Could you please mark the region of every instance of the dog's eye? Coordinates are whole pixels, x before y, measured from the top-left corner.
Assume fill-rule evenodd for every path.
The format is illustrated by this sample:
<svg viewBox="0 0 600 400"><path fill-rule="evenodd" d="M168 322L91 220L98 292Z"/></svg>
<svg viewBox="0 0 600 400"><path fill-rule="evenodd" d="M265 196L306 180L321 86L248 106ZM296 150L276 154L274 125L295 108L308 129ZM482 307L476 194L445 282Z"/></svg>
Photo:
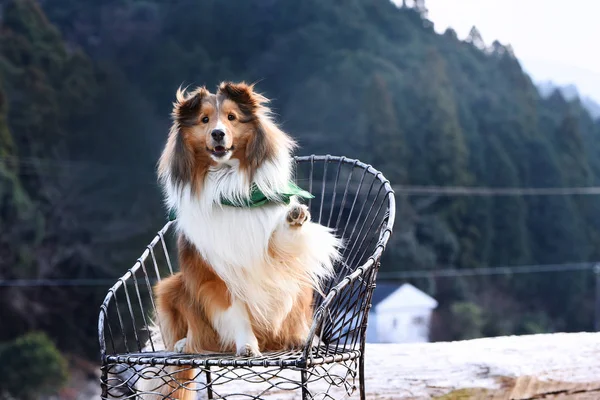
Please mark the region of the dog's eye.
<svg viewBox="0 0 600 400"><path fill-rule="evenodd" d="M235 120L235 115L231 114L228 115L228 120L231 121Z"/></svg>
<svg viewBox="0 0 600 400"><path fill-rule="evenodd" d="M202 122L205 124L209 122L209 118L206 116L202 118Z"/></svg>

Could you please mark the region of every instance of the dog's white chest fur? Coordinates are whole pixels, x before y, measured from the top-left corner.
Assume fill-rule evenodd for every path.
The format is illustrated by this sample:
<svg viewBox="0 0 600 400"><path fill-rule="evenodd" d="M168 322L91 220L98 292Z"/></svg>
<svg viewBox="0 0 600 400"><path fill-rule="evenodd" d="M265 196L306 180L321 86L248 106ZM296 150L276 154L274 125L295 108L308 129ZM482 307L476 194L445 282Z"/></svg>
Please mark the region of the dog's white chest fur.
<svg viewBox="0 0 600 400"><path fill-rule="evenodd" d="M267 254L270 237L286 213L286 207L279 205L269 205L253 208L245 208L215 205L206 210L197 201L191 201L182 203L178 221L178 226L197 249L203 257L222 278L231 273L230 269L250 270L259 266L264 262Z"/></svg>

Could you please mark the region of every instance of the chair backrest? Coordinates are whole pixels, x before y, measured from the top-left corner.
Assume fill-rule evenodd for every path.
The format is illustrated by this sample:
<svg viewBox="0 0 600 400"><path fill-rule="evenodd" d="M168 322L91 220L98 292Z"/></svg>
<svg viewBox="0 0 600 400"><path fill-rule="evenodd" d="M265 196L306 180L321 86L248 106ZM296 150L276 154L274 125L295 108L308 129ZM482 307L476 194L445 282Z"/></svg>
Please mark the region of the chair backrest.
<svg viewBox="0 0 600 400"><path fill-rule="evenodd" d="M309 156L297 158L296 179L298 185L310 191L316 197L308 202L313 220L334 229L335 233L345 241L341 262L336 265L336 274L324 290L326 297L316 296L315 322L313 329L314 338L319 339L319 343L326 346L326 351L314 350L311 356L334 355L341 350L346 351L364 342L369 309L380 257L390 236L395 216L395 201L393 192L389 183L379 171L357 160L332 156ZM310 336L309 341L315 343Z"/></svg>
<svg viewBox="0 0 600 400"><path fill-rule="evenodd" d="M343 157L314 156L296 157L295 180L299 186L311 192L316 197L308 202L313 221L333 228L336 234L344 239L345 245L341 262L336 265L336 274L326 285L324 292L327 296L315 295L316 321L322 320L312 332L328 345L353 346L357 344L364 332L379 259L390 235L394 219L394 197L390 185L377 170L359 161ZM169 221L147 247L135 264L109 291L101 307L99 322L99 336L102 355L164 350L150 340L149 346L145 348L152 316L156 310L152 295L152 284L177 270L174 235L167 235L173 223Z"/></svg>

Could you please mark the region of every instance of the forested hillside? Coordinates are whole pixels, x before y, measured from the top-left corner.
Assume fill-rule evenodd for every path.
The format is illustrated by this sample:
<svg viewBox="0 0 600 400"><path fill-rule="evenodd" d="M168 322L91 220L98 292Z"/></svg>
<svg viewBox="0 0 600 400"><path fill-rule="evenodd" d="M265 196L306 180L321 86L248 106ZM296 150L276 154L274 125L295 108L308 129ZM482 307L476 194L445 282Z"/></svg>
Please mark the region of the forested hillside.
<svg viewBox="0 0 600 400"><path fill-rule="evenodd" d="M359 1L231 1L81 0L10 0L2 2L0 75L2 79L0 103L0 279L29 278L115 278L133 262L136 252L165 219L154 177L154 165L167 133L171 103L178 85L207 85L211 88L222 79L258 82L257 87L269 97L281 123L301 143L300 153L327 153L359 158L382 170L395 185L514 187L576 187L600 184L600 122L593 120L577 99L568 101L558 92L542 98L510 49L497 42L485 49L474 31L469 40L461 42L452 30L437 35L421 9L395 7L389 0ZM486 197L405 196L399 189L397 229L382 267L382 275L395 271L569 263L600 260L600 199L594 196ZM425 279L416 282L441 302L434 339L560 330L592 329L593 285L591 272L531 274L475 279ZM1 288L1 321L14 320L10 330L2 329L0 339L7 339L37 327L92 353L98 303L108 284L89 287ZM76 339L64 331L78 331Z"/></svg>
<svg viewBox="0 0 600 400"><path fill-rule="evenodd" d="M157 220L148 223L146 213L157 215L162 212L153 182L154 159L159 141L152 147L145 141L129 140L128 135L146 130L146 122L129 116L140 114L139 105L128 92L114 97L120 90L118 73L96 65L82 50L76 50L63 41L57 28L51 24L36 3L31 1L10 1L3 6L0 36L0 76L1 80L0 129L0 279L82 279L113 278L129 264L137 252L126 252L139 236L138 247L147 240L148 230ZM32 287L10 286L0 288L0 320L4 321L0 333L0 342L35 328L50 331L62 346L68 345L72 351L94 354L97 308L107 287L37 286Z"/></svg>

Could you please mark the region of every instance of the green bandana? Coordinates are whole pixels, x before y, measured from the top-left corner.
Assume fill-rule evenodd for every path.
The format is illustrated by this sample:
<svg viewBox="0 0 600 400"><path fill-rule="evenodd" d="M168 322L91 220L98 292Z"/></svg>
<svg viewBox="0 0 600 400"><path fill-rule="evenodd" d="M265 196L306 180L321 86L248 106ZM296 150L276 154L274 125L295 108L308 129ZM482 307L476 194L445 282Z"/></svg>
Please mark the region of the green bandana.
<svg viewBox="0 0 600 400"><path fill-rule="evenodd" d="M259 207L271 202L276 202L285 204L289 204L291 197L296 196L307 199L311 199L315 197L308 192L302 189L292 182L289 181L286 188L282 191L277 193L278 199L269 199L260 191L256 185L253 185L250 194L250 198L245 200L240 203L234 203L224 199L221 200L221 204L229 206L240 207Z"/></svg>
<svg viewBox="0 0 600 400"><path fill-rule="evenodd" d="M256 185L253 185L251 190L250 197L240 203L235 203L224 199L220 200L222 205L237 207L249 207L247 208L259 207L269 203L276 203L289 204L292 196L296 196L305 199L311 199L315 197L312 194L300 188L293 182L289 181L286 188L282 191L277 193L277 199L268 199L265 194L260 191ZM171 209L169 213L169 220L176 220L176 213L174 209Z"/></svg>

